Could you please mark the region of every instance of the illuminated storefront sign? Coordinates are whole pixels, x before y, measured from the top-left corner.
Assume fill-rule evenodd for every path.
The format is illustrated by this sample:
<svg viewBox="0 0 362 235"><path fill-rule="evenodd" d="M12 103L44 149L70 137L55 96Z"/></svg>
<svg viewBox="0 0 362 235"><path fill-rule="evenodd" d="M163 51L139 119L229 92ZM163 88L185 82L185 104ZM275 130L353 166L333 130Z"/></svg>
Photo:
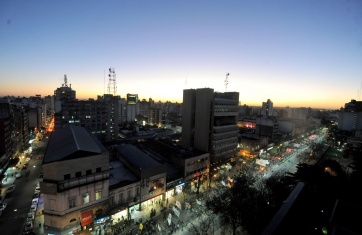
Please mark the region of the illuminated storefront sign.
<svg viewBox="0 0 362 235"><path fill-rule="evenodd" d="M87 212L82 214L81 218L81 222L82 226L85 226L93 222L93 211L89 211Z"/></svg>

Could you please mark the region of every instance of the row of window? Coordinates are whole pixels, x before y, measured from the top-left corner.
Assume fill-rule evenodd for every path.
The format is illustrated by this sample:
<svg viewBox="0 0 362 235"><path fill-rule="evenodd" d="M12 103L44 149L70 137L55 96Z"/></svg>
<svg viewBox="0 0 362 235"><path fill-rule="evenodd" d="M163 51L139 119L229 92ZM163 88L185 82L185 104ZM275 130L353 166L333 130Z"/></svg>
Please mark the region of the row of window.
<svg viewBox="0 0 362 235"><path fill-rule="evenodd" d="M206 157L204 158L198 159L194 161L191 161L187 163L187 166L192 166L190 165L198 164L202 162L206 161L209 159Z"/></svg>
<svg viewBox="0 0 362 235"><path fill-rule="evenodd" d="M68 199L68 201L69 209L76 207L78 205L77 200L77 198L79 197L75 196ZM81 204L83 205L89 203L90 201L90 193L84 193L82 196L82 200ZM102 191L103 190L99 189L95 191L95 200L98 200L102 198Z"/></svg>
<svg viewBox="0 0 362 235"><path fill-rule="evenodd" d="M73 178L77 178L83 176L82 172L80 170L79 172L75 172L75 174ZM85 175L91 175L93 173L92 170L93 169L89 169L85 171ZM68 180L71 179L71 174L65 174L64 176L64 180ZM101 167L97 167L95 171L95 173L100 173L101 171Z"/></svg>

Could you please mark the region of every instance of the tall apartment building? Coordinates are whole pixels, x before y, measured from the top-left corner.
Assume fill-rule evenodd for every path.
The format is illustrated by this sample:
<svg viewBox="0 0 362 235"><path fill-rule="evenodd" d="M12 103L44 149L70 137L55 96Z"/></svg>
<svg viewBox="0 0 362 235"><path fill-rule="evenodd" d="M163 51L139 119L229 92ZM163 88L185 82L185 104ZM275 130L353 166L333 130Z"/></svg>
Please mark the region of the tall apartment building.
<svg viewBox="0 0 362 235"><path fill-rule="evenodd" d="M362 112L362 101L357 101L353 99L348 103L345 103L344 111L347 112Z"/></svg>
<svg viewBox="0 0 362 235"><path fill-rule="evenodd" d="M162 113L163 113L161 109L157 108L150 108L149 111L149 124L151 125L155 125L159 126L161 125L162 117Z"/></svg>
<svg viewBox="0 0 362 235"><path fill-rule="evenodd" d="M77 100L69 100L62 103L62 110L55 117L55 129L58 129L68 125L72 125L84 127L90 131L102 142L106 142L116 140L118 140L119 130L119 125L121 124L122 116L122 108L120 96L114 96L110 94L106 94L103 96L98 96L97 100L92 99L79 101Z"/></svg>
<svg viewBox="0 0 362 235"><path fill-rule="evenodd" d="M200 89L190 89L184 90L183 97L183 106L182 115L183 119L182 130L182 145L186 148L193 148L210 153L210 159L211 163L220 162L224 162L228 160L236 154L238 143L238 128L237 124L238 114L239 92L231 92L219 93L210 88L202 88Z"/></svg>
<svg viewBox="0 0 362 235"><path fill-rule="evenodd" d="M40 189L44 203L44 227L46 234L74 234L91 227L95 220L103 217L108 206L109 186L109 154L106 148L88 131L84 128L71 125L55 131L51 135L45 155L42 163L44 179L40 184Z"/></svg>
<svg viewBox="0 0 362 235"><path fill-rule="evenodd" d="M266 102L262 102L261 113L261 115L266 116L273 116L273 103L269 98Z"/></svg>
<svg viewBox="0 0 362 235"><path fill-rule="evenodd" d="M137 111L138 99L138 95L136 94L127 94L127 121L128 123L132 123L135 122L136 115Z"/></svg>
<svg viewBox="0 0 362 235"><path fill-rule="evenodd" d="M141 99L143 100L139 102L139 110L138 114L143 116L144 118L148 119L149 112L150 106L149 102L145 99Z"/></svg>
<svg viewBox="0 0 362 235"><path fill-rule="evenodd" d="M29 144L28 111L26 107L18 106L13 103L10 99L2 99L0 102L0 169L4 167L7 163L11 157L15 157L22 151L26 150Z"/></svg>
<svg viewBox="0 0 362 235"><path fill-rule="evenodd" d="M349 131L353 131L362 130L362 101L351 100L351 102L345 104L345 106L343 110L338 112L338 127L336 127L340 130Z"/></svg>
<svg viewBox="0 0 362 235"><path fill-rule="evenodd" d="M64 101L71 100L75 100L76 98L76 91L71 89L71 83L68 88L67 79L67 75L64 75L64 82L62 85L62 87L57 88L54 92L54 109L56 113L61 111L61 105Z"/></svg>
<svg viewBox="0 0 362 235"><path fill-rule="evenodd" d="M50 117L54 112L55 111L54 106L54 95L49 95L44 97L44 101L47 107L47 116L49 116Z"/></svg>

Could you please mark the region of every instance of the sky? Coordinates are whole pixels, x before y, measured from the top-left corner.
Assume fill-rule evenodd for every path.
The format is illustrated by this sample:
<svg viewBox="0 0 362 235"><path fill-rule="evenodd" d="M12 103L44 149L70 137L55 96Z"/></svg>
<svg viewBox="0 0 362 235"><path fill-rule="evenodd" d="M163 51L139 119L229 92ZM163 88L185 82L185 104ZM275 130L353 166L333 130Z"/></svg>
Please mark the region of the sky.
<svg viewBox="0 0 362 235"><path fill-rule="evenodd" d="M157 0L142 1L136 0L104 0L100 1L66 0L59 1L39 0L0 0L0 96L16 96L53 95L55 90L65 84L63 75L67 75L67 85L76 91L77 99L86 99L109 93L114 94L114 90L108 91L110 67L115 71L116 94L125 99L127 93L138 94L139 99L149 99L182 103L184 89L211 88L218 92L239 92L240 105L260 106L270 98L275 107L305 107L329 109L338 109L353 99L361 101L362 89L362 0L301 0L297 1L283 0L254 1L234 0L183 1Z"/></svg>

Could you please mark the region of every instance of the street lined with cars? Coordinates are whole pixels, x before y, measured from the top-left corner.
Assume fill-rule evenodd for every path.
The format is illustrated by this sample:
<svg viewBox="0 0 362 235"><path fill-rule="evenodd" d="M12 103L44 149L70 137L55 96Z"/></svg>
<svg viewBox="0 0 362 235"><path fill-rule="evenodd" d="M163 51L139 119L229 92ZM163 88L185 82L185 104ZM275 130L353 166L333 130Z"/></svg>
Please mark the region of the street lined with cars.
<svg viewBox="0 0 362 235"><path fill-rule="evenodd" d="M34 224L40 223L37 219L41 217L41 209L38 207L43 205L39 184L39 182L43 179L39 178L41 166L41 161L39 157L44 153L42 152L28 152L26 151L17 158L10 161L8 166L4 169L1 182L0 209L0 234L4 231L8 234L34 234L34 230L39 228L38 227L34 228ZM37 146L33 146L33 149L46 146L46 142L36 142ZM20 226L12 226L15 224Z"/></svg>

